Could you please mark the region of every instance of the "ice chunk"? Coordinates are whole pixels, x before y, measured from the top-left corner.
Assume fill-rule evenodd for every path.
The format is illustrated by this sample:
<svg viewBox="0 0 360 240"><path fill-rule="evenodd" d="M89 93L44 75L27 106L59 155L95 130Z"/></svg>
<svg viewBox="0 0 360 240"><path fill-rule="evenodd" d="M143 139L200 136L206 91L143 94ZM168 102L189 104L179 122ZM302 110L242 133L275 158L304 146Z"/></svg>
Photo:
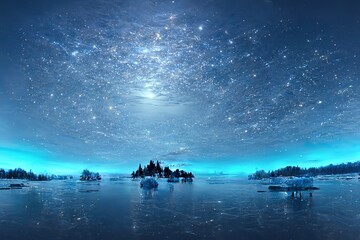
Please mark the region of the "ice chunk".
<svg viewBox="0 0 360 240"><path fill-rule="evenodd" d="M153 178L144 178L146 179L142 179L140 183L140 187L147 189L157 188L158 186L158 182Z"/></svg>
<svg viewBox="0 0 360 240"><path fill-rule="evenodd" d="M284 183L285 184L289 187L298 188L306 188L313 187L313 178L307 177L295 177L287 179Z"/></svg>

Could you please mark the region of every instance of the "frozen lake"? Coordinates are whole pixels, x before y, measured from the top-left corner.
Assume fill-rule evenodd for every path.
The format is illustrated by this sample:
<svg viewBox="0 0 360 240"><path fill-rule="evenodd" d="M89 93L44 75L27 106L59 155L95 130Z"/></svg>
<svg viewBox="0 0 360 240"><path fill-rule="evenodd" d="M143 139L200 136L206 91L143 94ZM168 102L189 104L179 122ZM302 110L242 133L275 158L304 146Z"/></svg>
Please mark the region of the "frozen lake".
<svg viewBox="0 0 360 240"><path fill-rule="evenodd" d="M30 182L30 187L19 189L0 191L0 221L1 239L11 240L16 239L171 239L292 239L360 239L360 183L358 179L337 181L318 181L313 184L321 188L310 197L305 193L302 198L293 198L286 193L264 192L256 192L260 190L266 190L267 186L259 185L249 181L232 178L202 179L196 178L193 184L170 184L160 179L158 190L144 190L139 188L139 182L128 179L115 182L105 180L100 183L79 183L71 181ZM6 186L9 181L1 181L0 185Z"/></svg>

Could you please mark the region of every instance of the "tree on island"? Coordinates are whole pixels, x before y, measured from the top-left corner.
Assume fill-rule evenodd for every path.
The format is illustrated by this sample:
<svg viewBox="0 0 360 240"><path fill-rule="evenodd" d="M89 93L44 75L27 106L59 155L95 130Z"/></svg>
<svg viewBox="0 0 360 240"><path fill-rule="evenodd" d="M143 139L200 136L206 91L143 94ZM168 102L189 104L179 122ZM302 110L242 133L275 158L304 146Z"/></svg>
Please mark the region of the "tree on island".
<svg viewBox="0 0 360 240"><path fill-rule="evenodd" d="M82 175L80 176L80 180L83 181L96 181L101 180L101 175L97 172L92 172L87 169L85 169L82 171Z"/></svg>
<svg viewBox="0 0 360 240"><path fill-rule="evenodd" d="M297 166L289 166L275 170L266 172L263 170L259 170L252 174L248 176L248 179L260 180L264 178L277 177L284 176L282 177L293 176L306 176L329 175L339 174L356 173L360 173L360 161L358 161L353 163L349 162L336 165L331 164L326 166L318 167L305 168L301 168Z"/></svg>
<svg viewBox="0 0 360 240"><path fill-rule="evenodd" d="M159 162L157 160L156 167L156 171L159 177L162 177L163 173L162 174L163 171L161 167Z"/></svg>
<svg viewBox="0 0 360 240"><path fill-rule="evenodd" d="M131 177L134 178L149 176L155 177L155 176L167 178L173 177L178 178L182 177L185 178L194 178L194 175L190 172L188 173L182 170L176 169L173 173L168 166L163 169L161 166L159 161L156 161L156 165L153 160L150 160L150 163L142 168L140 163L138 170L132 172Z"/></svg>
<svg viewBox="0 0 360 240"><path fill-rule="evenodd" d="M169 178L171 176L172 172L169 167L165 167L164 170L164 176L165 178Z"/></svg>

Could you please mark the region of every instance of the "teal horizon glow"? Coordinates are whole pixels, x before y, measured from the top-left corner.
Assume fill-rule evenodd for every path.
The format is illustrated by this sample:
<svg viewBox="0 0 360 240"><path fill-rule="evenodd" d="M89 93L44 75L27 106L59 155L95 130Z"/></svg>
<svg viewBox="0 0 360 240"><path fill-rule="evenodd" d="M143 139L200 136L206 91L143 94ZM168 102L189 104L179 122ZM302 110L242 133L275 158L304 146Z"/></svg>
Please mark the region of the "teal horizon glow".
<svg viewBox="0 0 360 240"><path fill-rule="evenodd" d="M261 169L266 171L273 170L287 166L299 166L303 168L324 166L332 164L360 161L360 146L359 141L344 141L338 143L307 144L297 147L293 146L288 150L281 152L269 152L266 154L254 156L249 156L245 158L234 157L225 159L198 159L183 161L162 161L162 166L169 166L173 171L177 168L192 172L199 175L226 174L244 175L249 174ZM145 166L150 160L114 161L103 162L95 159L89 159L69 158L56 156L48 152L44 152L24 146L18 146L16 147L0 148L0 167L7 169L20 167L26 170L31 170L38 173L59 174L80 174L83 169L88 169L99 172L103 174L128 174L137 169L139 164Z"/></svg>

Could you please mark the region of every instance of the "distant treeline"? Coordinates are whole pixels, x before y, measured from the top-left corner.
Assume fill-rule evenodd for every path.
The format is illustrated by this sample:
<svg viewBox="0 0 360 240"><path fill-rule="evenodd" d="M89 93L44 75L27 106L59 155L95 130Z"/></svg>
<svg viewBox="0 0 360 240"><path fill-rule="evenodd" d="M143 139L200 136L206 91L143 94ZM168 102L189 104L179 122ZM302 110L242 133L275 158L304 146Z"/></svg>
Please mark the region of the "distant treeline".
<svg viewBox="0 0 360 240"><path fill-rule="evenodd" d="M73 178L70 176L62 176L54 175L40 174L36 174L31 171L31 170L28 172L20 168L16 168L5 171L7 170L1 169L0 170L0 179L24 179L32 181L44 181L56 179L58 180L62 180L70 178Z"/></svg>
<svg viewBox="0 0 360 240"><path fill-rule="evenodd" d="M356 173L360 172L360 161L358 161L353 163L349 162L336 165L331 164L326 166L321 167L301 168L297 166L289 166L277 170L265 172L264 170L260 170L255 172L255 173L248 176L248 179L253 179L257 180L265 178L285 176L309 176L326 175L339 174Z"/></svg>
<svg viewBox="0 0 360 240"><path fill-rule="evenodd" d="M150 163L142 168L140 163L138 170L132 172L131 176L133 178L149 176L155 176L167 178L171 177L180 178L180 177L187 178L194 178L194 176L191 171L189 173L182 170L176 169L175 171L171 171L169 167L165 167L163 170L158 160L155 165L154 161L150 160Z"/></svg>

